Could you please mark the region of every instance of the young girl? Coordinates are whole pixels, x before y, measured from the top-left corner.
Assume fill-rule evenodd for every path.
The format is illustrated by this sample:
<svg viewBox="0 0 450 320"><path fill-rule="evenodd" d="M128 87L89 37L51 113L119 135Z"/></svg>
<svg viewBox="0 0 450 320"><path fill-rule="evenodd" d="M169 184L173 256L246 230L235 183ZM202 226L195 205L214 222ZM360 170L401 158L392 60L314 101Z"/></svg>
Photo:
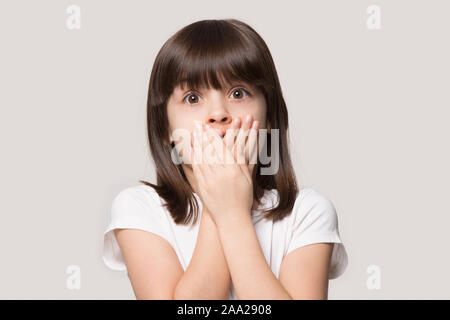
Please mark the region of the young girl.
<svg viewBox="0 0 450 320"><path fill-rule="evenodd" d="M328 280L341 276L349 260L339 234L337 214L333 205L327 198L310 188L298 188L289 153L288 126L288 113L273 60L266 44L254 29L237 19L198 21L185 27L172 36L163 46L156 57L150 79L147 108L148 139L157 174L157 184L141 181L142 185L128 187L118 193L112 203L110 223L104 233L103 260L112 270L126 270L137 299L328 299ZM270 161L261 156L267 154L261 150L268 150ZM180 138L175 131L189 132ZM255 153L260 156L254 161L250 161Z"/></svg>

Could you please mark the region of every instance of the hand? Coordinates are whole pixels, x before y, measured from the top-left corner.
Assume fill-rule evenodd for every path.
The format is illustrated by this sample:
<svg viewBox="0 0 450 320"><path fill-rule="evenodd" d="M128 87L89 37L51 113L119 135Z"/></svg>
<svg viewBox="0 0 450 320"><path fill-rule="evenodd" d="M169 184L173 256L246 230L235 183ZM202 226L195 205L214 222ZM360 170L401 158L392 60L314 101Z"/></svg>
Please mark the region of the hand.
<svg viewBox="0 0 450 320"><path fill-rule="evenodd" d="M239 129L241 122L240 118L235 118L232 123L231 128L227 129L224 139L225 144L229 149L232 153L236 161L240 164L249 162L247 163L248 169L251 177L254 168L257 161L258 143L257 139L259 126L259 121L255 120L254 122L252 115L248 115L242 126L241 131ZM242 148L239 149L241 152L236 151L238 150L237 145L242 146L242 144L246 143L244 151ZM256 132L248 131L253 128ZM248 138L245 142L244 140L248 137ZM235 136L236 137L236 144L235 141Z"/></svg>
<svg viewBox="0 0 450 320"><path fill-rule="evenodd" d="M257 145L258 122L254 121L250 118L237 133L236 141L234 143L235 129L239 122L235 123L231 130L227 130L226 134L223 140L215 130L201 126L194 129L194 138L192 154L192 162L193 172L196 179L199 196L216 223L233 214L250 214L253 203L253 183L251 173L255 164L247 164L247 160L255 153Z"/></svg>

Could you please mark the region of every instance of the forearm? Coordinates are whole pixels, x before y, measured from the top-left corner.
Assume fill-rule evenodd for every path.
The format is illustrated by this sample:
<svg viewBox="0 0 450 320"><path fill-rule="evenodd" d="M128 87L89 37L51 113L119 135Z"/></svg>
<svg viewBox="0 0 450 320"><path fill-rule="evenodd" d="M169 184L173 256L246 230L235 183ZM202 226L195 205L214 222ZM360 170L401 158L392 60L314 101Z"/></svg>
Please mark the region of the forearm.
<svg viewBox="0 0 450 320"><path fill-rule="evenodd" d="M266 261L258 240L256 232L254 228L250 213L243 214L225 217L222 221L216 221L221 242L238 300L252 300L256 299L267 300L292 300L289 294L275 276Z"/></svg>
<svg viewBox="0 0 450 320"><path fill-rule="evenodd" d="M198 235L195 248L189 265L175 288L174 299L178 300L182 299L189 300L210 299L227 300L231 280L230 275L218 234L217 228L214 222L206 211L204 210L201 218Z"/></svg>

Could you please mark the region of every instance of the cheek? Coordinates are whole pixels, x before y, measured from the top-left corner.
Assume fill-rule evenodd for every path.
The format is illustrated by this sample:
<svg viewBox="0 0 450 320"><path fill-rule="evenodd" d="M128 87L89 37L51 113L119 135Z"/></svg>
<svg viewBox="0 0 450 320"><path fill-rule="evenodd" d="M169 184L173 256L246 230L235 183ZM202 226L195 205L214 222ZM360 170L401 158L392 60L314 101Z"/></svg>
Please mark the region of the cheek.
<svg viewBox="0 0 450 320"><path fill-rule="evenodd" d="M185 157L185 152L182 151L186 149L192 147L193 139L193 134L195 126L195 122L199 118L189 114L180 112L173 116L170 122L170 134L171 138L175 143L177 149L182 153L183 157Z"/></svg>
<svg viewBox="0 0 450 320"><path fill-rule="evenodd" d="M188 130L192 132L194 128L194 120L198 119L192 113L184 112L174 112L169 118L169 125L171 130L182 129Z"/></svg>
<svg viewBox="0 0 450 320"><path fill-rule="evenodd" d="M239 115L243 121L245 118L247 114L251 114L255 120L258 120L260 125L259 126L260 130L262 128L266 128L266 105L264 100L260 101L257 101L253 104L249 105L249 108L247 108L246 112L241 112Z"/></svg>

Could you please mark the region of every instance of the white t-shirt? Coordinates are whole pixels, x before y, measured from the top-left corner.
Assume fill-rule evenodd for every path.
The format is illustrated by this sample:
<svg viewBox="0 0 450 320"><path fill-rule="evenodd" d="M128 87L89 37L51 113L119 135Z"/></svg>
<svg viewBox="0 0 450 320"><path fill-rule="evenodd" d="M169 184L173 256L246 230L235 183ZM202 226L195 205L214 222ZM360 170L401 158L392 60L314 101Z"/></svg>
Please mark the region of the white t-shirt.
<svg viewBox="0 0 450 320"><path fill-rule="evenodd" d="M327 242L334 243L329 274L329 279L338 278L345 270L348 263L348 258L346 250L339 234L337 214L331 201L311 188L303 188L296 199L292 213L280 221L275 222L263 220L261 210L275 206L278 200L278 193L276 189L266 190L261 203L257 210L252 210L252 219L264 256L274 275L278 278L280 268L283 257L295 249L310 244ZM102 255L105 265L114 270L125 271L127 269L113 230L117 228L125 228L138 229L154 233L167 240L174 249L184 270L189 265L195 246L200 223L202 203L198 195L194 193L200 207L198 219L196 225L176 225L167 209L162 205L163 201L154 189L143 184L126 188L117 194L112 203L110 215L110 222L104 233ZM237 299L234 288L231 282L228 298L233 301Z"/></svg>

